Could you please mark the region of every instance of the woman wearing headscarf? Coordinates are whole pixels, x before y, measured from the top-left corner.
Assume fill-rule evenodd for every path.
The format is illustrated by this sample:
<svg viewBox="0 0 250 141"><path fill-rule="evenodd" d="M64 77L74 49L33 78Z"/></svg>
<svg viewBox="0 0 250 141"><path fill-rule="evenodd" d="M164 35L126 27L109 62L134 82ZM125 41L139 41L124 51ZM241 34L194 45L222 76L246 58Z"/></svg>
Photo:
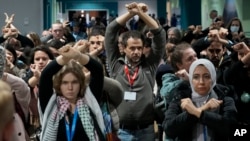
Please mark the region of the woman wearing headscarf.
<svg viewBox="0 0 250 141"><path fill-rule="evenodd" d="M175 95L173 100L170 104L168 109L165 114L165 119L163 125L165 132L167 136L180 141L195 141L193 140L202 141L221 141L228 140L230 132L231 127L235 122L237 112L235 106L234 101L231 97L227 96L228 89L221 85L216 85L216 71L213 64L209 60L205 59L200 59L193 62L190 67L189 72L189 82L185 81L177 86L175 90Z"/></svg>

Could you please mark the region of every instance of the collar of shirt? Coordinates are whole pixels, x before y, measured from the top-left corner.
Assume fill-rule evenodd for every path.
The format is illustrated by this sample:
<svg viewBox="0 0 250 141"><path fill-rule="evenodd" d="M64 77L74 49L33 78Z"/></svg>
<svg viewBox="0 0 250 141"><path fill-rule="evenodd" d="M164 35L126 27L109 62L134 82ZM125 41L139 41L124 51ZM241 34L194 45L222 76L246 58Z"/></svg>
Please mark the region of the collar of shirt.
<svg viewBox="0 0 250 141"><path fill-rule="evenodd" d="M137 62L133 67L126 56L125 57L125 63L128 67L133 69L137 67L141 62L141 60Z"/></svg>

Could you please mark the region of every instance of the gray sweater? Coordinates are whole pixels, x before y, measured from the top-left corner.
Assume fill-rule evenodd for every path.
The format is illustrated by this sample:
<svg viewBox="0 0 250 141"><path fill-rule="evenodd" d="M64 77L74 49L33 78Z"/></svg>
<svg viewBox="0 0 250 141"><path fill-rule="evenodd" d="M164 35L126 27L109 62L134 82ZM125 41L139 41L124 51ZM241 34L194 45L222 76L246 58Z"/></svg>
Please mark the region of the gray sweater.
<svg viewBox="0 0 250 141"><path fill-rule="evenodd" d="M132 91L136 93L136 100L123 100L121 104L119 105L117 109L120 120L120 124L127 125L127 126L134 125L142 125L149 124L153 123L154 119L153 100L153 89L155 81L155 76L158 65L163 55L166 42L166 33L161 27L151 31L154 35L152 46L152 49L150 54L147 58L143 57L141 59L141 63L138 65L139 69L138 74L134 82ZM117 34L119 30L122 26L118 24L116 20L115 20L109 24L106 30L105 41L105 47L107 55L108 62L111 70L111 76L115 79L120 82L125 92L126 91L131 91L130 84L126 75L124 71L125 62L125 58L120 56L119 50L117 45L118 41L118 34Z"/></svg>

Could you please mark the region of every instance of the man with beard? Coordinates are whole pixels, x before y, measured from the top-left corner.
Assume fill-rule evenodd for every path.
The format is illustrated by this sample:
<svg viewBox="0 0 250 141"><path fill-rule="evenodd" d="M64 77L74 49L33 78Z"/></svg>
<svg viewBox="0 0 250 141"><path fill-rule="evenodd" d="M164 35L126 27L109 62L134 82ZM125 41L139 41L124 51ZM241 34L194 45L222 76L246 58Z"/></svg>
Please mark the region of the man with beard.
<svg viewBox="0 0 250 141"><path fill-rule="evenodd" d="M224 56L226 50L222 43L221 43L217 41L212 41L214 42L211 42L209 47L206 50L207 55L207 59L208 59L213 63L216 68L218 68L222 62L224 58L223 56Z"/></svg>
<svg viewBox="0 0 250 141"><path fill-rule="evenodd" d="M108 62L111 69L111 77L112 77L120 82L124 90L124 97L122 103L118 106L117 110L120 120L120 128L118 132L118 137L123 141L141 140L146 141L155 141L154 124L155 116L154 118L153 97L154 97L153 90L155 82L155 77L156 71L164 52L164 47L166 43L166 34L163 28L157 24L155 20L146 13L148 9L146 4L140 3L134 3L136 2L126 5L128 12L120 16L113 21L109 24L106 30L105 39L105 47L107 55ZM144 21L150 29L150 31L153 35L151 49L150 53L146 58L143 54L143 50L145 43L145 39L144 35L137 31L129 31L124 33L122 37L122 41L124 45L124 50L125 55L121 57L118 46L118 32L126 23L130 19L136 15L138 15L140 19Z"/></svg>
<svg viewBox="0 0 250 141"><path fill-rule="evenodd" d="M207 37L201 38L194 43L192 45L194 49L197 54L198 58L200 58L202 57L201 52L205 52L206 54L204 57L210 60L214 65L216 69L217 75L217 83L222 84L224 84L223 76L224 72L229 66L231 63L231 58L228 53L228 52L232 51L232 50L231 46L233 45L231 41L226 39L225 36L227 31L223 31L215 29L213 30L211 30ZM225 33L220 33L223 32Z"/></svg>

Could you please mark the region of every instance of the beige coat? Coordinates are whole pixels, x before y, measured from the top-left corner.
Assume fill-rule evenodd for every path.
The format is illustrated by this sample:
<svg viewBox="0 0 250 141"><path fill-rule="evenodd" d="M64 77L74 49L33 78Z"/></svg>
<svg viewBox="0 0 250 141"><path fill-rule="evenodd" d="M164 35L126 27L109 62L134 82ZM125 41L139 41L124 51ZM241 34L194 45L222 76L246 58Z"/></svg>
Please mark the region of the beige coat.
<svg viewBox="0 0 250 141"><path fill-rule="evenodd" d="M30 97L30 90L28 86L25 81L20 78L15 76L11 74L7 74L7 77L5 81L11 86L13 92L15 92L15 97L16 95L17 100L21 107L25 115L26 122L28 122L28 117ZM24 125L20 117L16 112L14 115L14 131L12 135L11 136L11 141L24 141L29 140L29 137L27 135L27 133L24 127Z"/></svg>

